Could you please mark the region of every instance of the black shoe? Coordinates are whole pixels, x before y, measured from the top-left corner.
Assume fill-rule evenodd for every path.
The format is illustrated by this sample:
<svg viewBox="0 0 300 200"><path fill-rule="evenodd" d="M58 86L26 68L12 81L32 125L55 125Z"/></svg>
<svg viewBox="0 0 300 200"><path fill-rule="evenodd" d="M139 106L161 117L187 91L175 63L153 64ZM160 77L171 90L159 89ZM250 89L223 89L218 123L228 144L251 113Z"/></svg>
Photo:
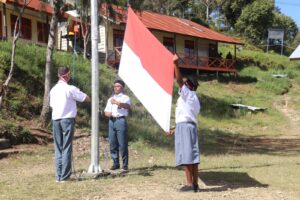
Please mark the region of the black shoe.
<svg viewBox="0 0 300 200"><path fill-rule="evenodd" d="M179 192L193 192L194 191L194 187L192 186L188 186L186 185L182 187L179 189Z"/></svg>
<svg viewBox="0 0 300 200"><path fill-rule="evenodd" d="M200 190L199 186L197 185L199 184L193 184L193 188L194 192L199 192Z"/></svg>
<svg viewBox="0 0 300 200"><path fill-rule="evenodd" d="M111 167L110 170L115 170L120 168L120 166L115 166L115 165Z"/></svg>

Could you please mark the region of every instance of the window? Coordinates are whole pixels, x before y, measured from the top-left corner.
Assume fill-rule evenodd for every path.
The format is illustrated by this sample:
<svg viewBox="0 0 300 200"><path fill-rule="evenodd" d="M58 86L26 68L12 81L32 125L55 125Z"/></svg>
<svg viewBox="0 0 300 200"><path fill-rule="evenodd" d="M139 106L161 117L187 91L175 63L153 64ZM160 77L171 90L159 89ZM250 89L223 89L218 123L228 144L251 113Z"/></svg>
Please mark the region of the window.
<svg viewBox="0 0 300 200"><path fill-rule="evenodd" d="M174 39L172 38L164 37L163 40L163 44L170 52L174 53Z"/></svg>
<svg viewBox="0 0 300 200"><path fill-rule="evenodd" d="M189 57L193 57L195 53L195 42L190 40L185 40L185 45L184 50L185 56Z"/></svg>
<svg viewBox="0 0 300 200"><path fill-rule="evenodd" d="M22 17L21 23L21 27L20 38L31 40L32 31L31 30L31 20L30 20L26 18ZM14 27L17 20L17 16L15 15L11 15L11 34L13 37L14 31ZM18 31L18 28L17 29Z"/></svg>
<svg viewBox="0 0 300 200"><path fill-rule="evenodd" d="M124 31L120 30L114 30L113 35L113 39L114 47L122 47L124 38Z"/></svg>
<svg viewBox="0 0 300 200"><path fill-rule="evenodd" d="M49 29L49 25L45 23L39 22L37 22L37 26L38 38L38 42L47 43L48 41Z"/></svg>

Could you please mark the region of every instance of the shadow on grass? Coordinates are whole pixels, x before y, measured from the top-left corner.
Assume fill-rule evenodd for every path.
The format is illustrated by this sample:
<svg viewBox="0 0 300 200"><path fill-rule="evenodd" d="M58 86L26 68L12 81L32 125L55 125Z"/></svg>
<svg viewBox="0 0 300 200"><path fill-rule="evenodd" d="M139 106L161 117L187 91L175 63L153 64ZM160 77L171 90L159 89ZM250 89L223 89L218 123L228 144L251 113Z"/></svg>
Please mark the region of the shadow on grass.
<svg viewBox="0 0 300 200"><path fill-rule="evenodd" d="M262 71L268 71L268 65L267 65L263 62L258 61L260 60L254 60L253 58L249 57L245 58L241 58L237 59L236 67L238 71L240 71L250 66L254 66L258 68ZM279 68L284 68L284 67L280 65L280 66L277 67ZM273 66L272 65L272 64L269 63L269 65ZM275 63L273 63L274 66Z"/></svg>
<svg viewBox="0 0 300 200"><path fill-rule="evenodd" d="M129 173L126 174L128 175L132 175L149 176L153 176L153 172L157 170L181 170L180 168L173 166L175 167L171 166L162 166L154 165L150 167L146 167L136 168L130 169Z"/></svg>
<svg viewBox="0 0 300 200"><path fill-rule="evenodd" d="M203 171L202 169L199 175L200 180L209 188L202 189L200 190L204 192L217 191L215 192L227 191L228 189L232 189L252 187L268 187L268 184L263 184L250 177L247 173L243 172L231 172L209 171ZM154 165L150 167L133 168L127 172L117 171L108 173L106 177L111 178L117 177L132 176L139 176L148 177L153 176L154 171L159 170L178 170L182 171L181 167L163 166Z"/></svg>
<svg viewBox="0 0 300 200"><path fill-rule="evenodd" d="M201 189L201 191L206 192L213 192L211 191L219 192L226 191L229 189L245 188L250 187L268 187L268 185L267 184L263 184L254 179L244 172L227 172L211 171L207 172L202 170L200 174L199 172L199 177L205 184L208 188Z"/></svg>
<svg viewBox="0 0 300 200"><path fill-rule="evenodd" d="M215 80L221 83L227 84L230 83L235 83L244 84L255 83L258 81L256 77L248 76L240 76L238 73L237 76L234 76L230 74L226 73L219 73L218 77L216 73L207 73L209 74L201 75L199 77L200 84L202 82L212 81Z"/></svg>
<svg viewBox="0 0 300 200"><path fill-rule="evenodd" d="M229 132L225 132L220 130L200 129L199 141L201 150L202 153L207 155L214 154L231 154L250 153L282 155L299 154L300 152L300 139L298 138L293 139L289 138L269 138L265 136L247 136L239 134L233 134Z"/></svg>
<svg viewBox="0 0 300 200"><path fill-rule="evenodd" d="M226 101L222 99L215 98L205 95L201 95L200 100L201 98L201 106L202 104L201 115L202 115L206 117L210 117L216 119L222 119L235 118L236 116L234 112L234 111L230 105L231 103L235 103L233 99L232 102L228 102L231 100Z"/></svg>
<svg viewBox="0 0 300 200"><path fill-rule="evenodd" d="M211 129L203 128L199 127L199 143L200 149L202 154L207 155L237 154L245 153L246 154L251 154L253 153L258 154L281 155L295 155L300 153L300 138L277 138L275 137L271 138L263 135L257 136L248 136L240 134L235 134L231 132L228 132L217 129ZM174 151L174 136L169 137L165 136L162 131L159 127L155 127L155 121L152 126L149 125L141 126L137 124L131 124L131 128L136 131L130 136L130 141L136 141L140 140L144 141L149 144L154 148L158 147L163 148L170 151Z"/></svg>
<svg viewBox="0 0 300 200"><path fill-rule="evenodd" d="M128 171L116 170L112 171L110 170L103 172L104 173L98 176L93 178L111 178L129 176L141 176L148 177L153 176L153 172L157 170L181 170L180 168L169 166L160 166L154 165L150 167L132 168ZM86 178L82 177L79 177L80 180L84 180Z"/></svg>

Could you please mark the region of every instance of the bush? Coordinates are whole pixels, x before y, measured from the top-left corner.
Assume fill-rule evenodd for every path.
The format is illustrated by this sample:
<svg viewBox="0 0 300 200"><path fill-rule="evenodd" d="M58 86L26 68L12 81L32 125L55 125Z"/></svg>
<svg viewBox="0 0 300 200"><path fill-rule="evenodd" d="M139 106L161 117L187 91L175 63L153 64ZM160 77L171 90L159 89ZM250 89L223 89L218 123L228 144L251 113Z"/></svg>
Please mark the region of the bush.
<svg viewBox="0 0 300 200"><path fill-rule="evenodd" d="M9 139L11 144L16 145L14 144L27 143L36 143L37 141L32 135L30 131L18 125L13 124L15 123L10 122L0 119L0 138L4 138Z"/></svg>

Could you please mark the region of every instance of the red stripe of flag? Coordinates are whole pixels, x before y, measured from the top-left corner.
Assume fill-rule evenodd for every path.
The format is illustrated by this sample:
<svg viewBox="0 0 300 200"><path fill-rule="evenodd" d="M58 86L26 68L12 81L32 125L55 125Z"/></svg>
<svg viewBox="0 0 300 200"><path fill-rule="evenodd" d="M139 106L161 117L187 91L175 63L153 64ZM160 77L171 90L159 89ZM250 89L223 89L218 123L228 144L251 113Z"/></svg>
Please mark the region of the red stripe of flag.
<svg viewBox="0 0 300 200"><path fill-rule="evenodd" d="M152 77L168 94L172 95L173 85L174 69L173 58L173 54L166 49L151 33L144 25L135 14L129 6L128 11L128 18L126 26L125 40L127 44L135 53L140 59L144 68Z"/></svg>

